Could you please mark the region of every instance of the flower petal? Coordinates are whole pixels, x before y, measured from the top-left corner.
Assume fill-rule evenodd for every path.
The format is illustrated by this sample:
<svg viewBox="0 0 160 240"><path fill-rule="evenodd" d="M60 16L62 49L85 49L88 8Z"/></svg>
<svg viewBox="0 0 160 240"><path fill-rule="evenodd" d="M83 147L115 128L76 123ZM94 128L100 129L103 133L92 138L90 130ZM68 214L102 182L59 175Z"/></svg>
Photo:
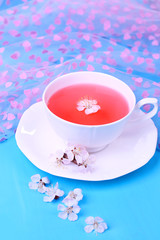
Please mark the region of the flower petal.
<svg viewBox="0 0 160 240"><path fill-rule="evenodd" d="M74 155L72 151L68 150L64 152L68 155L67 156L69 161L72 161L74 159Z"/></svg>
<svg viewBox="0 0 160 240"><path fill-rule="evenodd" d="M89 157L89 153L85 150L84 149L81 153L82 159L83 157L83 161L87 160Z"/></svg>
<svg viewBox="0 0 160 240"><path fill-rule="evenodd" d="M64 191L59 189L57 189L56 194L56 195L60 197L64 195Z"/></svg>
<svg viewBox="0 0 160 240"><path fill-rule="evenodd" d="M45 193L47 190L48 189L44 186L38 185L38 191L41 193Z"/></svg>
<svg viewBox="0 0 160 240"><path fill-rule="evenodd" d="M86 218L85 221L87 224L94 224L94 217L90 216Z"/></svg>
<svg viewBox="0 0 160 240"><path fill-rule="evenodd" d="M104 226L102 226L104 225L100 223L96 226L98 227L95 227L95 231L99 233L103 233L105 230Z"/></svg>
<svg viewBox="0 0 160 240"><path fill-rule="evenodd" d="M55 192L54 188L52 187L47 187L46 189L46 193L48 196L52 196Z"/></svg>
<svg viewBox="0 0 160 240"><path fill-rule="evenodd" d="M61 219L66 219L68 215L67 212L60 212L58 215L58 217L63 218Z"/></svg>
<svg viewBox="0 0 160 240"><path fill-rule="evenodd" d="M82 111L86 108L83 106L82 106L78 105L77 108L78 111Z"/></svg>
<svg viewBox="0 0 160 240"><path fill-rule="evenodd" d="M75 158L77 162L77 164L82 164L83 163L83 159L82 156L78 155L76 155Z"/></svg>
<svg viewBox="0 0 160 240"><path fill-rule="evenodd" d="M57 209L60 211L65 211L66 209L66 208L63 204L59 204Z"/></svg>
<svg viewBox="0 0 160 240"><path fill-rule="evenodd" d="M58 188L58 183L57 181L54 187L55 192Z"/></svg>
<svg viewBox="0 0 160 240"><path fill-rule="evenodd" d="M41 178L39 174L36 174L31 177L32 182L39 182Z"/></svg>
<svg viewBox="0 0 160 240"><path fill-rule="evenodd" d="M62 202L65 203L66 206L70 207L78 203L77 202L75 199L66 197L67 198L64 198Z"/></svg>
<svg viewBox="0 0 160 240"><path fill-rule="evenodd" d="M33 182L29 182L29 188L32 189L36 190L38 187L38 183Z"/></svg>
<svg viewBox="0 0 160 240"><path fill-rule="evenodd" d="M76 200L78 201L82 200L83 196L82 194L82 190L78 188L76 189L74 189L74 193L77 195Z"/></svg>
<svg viewBox="0 0 160 240"><path fill-rule="evenodd" d="M50 182L51 181L47 178L49 177L43 177L42 180L45 184L49 184Z"/></svg>
<svg viewBox="0 0 160 240"><path fill-rule="evenodd" d="M44 202L52 202L54 198L54 196L50 197L52 196L45 196L43 199Z"/></svg>
<svg viewBox="0 0 160 240"><path fill-rule="evenodd" d="M105 230L109 228L108 227L106 223L104 222L103 222L99 224L103 226Z"/></svg>
<svg viewBox="0 0 160 240"><path fill-rule="evenodd" d="M65 158L63 158L63 161L62 161L64 165L67 165L71 163L71 161L69 159Z"/></svg>
<svg viewBox="0 0 160 240"><path fill-rule="evenodd" d="M92 232L94 228L93 225L87 225L87 227L86 225L84 229L86 233L88 233Z"/></svg>
<svg viewBox="0 0 160 240"><path fill-rule="evenodd" d="M74 205L73 208L73 212L75 213L79 213L81 208L77 205Z"/></svg>
<svg viewBox="0 0 160 240"><path fill-rule="evenodd" d="M95 216L95 221L99 223L100 223L104 221L103 219L97 216L96 218Z"/></svg>
<svg viewBox="0 0 160 240"><path fill-rule="evenodd" d="M87 101L84 100L82 100L78 102L77 103L78 106L82 106L85 107L85 102Z"/></svg>
<svg viewBox="0 0 160 240"><path fill-rule="evenodd" d="M76 200L78 201L82 200L83 196L81 192L78 196L77 194Z"/></svg>
<svg viewBox="0 0 160 240"><path fill-rule="evenodd" d="M71 212L68 216L68 219L71 221L76 221L78 218L77 214L72 212L72 214Z"/></svg>
<svg viewBox="0 0 160 240"><path fill-rule="evenodd" d="M82 191L80 188L77 188L73 190L75 194L79 195L80 193L81 195Z"/></svg>
<svg viewBox="0 0 160 240"><path fill-rule="evenodd" d="M85 114L88 115L92 113L93 113L95 112L91 109L93 108L88 108L86 109L85 110Z"/></svg>
<svg viewBox="0 0 160 240"><path fill-rule="evenodd" d="M94 112L94 113L98 111L100 108L100 106L98 105L93 105L92 108L92 112Z"/></svg>

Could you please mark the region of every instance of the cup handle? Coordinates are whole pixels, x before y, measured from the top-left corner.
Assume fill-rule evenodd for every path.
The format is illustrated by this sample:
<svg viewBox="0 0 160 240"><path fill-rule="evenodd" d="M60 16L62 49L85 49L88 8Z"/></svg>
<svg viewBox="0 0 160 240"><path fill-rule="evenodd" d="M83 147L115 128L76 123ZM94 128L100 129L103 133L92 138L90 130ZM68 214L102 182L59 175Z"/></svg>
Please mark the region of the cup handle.
<svg viewBox="0 0 160 240"><path fill-rule="evenodd" d="M158 110L158 100L155 98L144 98L142 99L137 103L133 112L131 115L130 121L131 119L131 121L144 120L152 118L157 112ZM149 112L142 116L143 115L140 115L139 111L141 107L145 105L145 104L149 104L153 105L153 109Z"/></svg>

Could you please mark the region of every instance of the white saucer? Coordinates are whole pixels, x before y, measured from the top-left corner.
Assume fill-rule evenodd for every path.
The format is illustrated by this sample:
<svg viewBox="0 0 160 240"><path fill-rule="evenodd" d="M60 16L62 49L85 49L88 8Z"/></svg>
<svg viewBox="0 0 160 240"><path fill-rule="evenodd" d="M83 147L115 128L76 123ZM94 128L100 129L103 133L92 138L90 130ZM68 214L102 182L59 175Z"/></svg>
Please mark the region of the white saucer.
<svg viewBox="0 0 160 240"><path fill-rule="evenodd" d="M59 149L63 149L65 145L64 141L58 136L56 134L50 126L43 109L43 103L40 102L33 105L25 111L19 123L16 133L16 137L17 145L31 162L40 169L54 175L69 178L83 180L96 181L113 179L122 176L139 168L147 163L155 153L157 140L157 130L152 120L151 119L143 121L137 123L133 122L129 122L121 136L116 140L101 151L94 154L96 159L93 164L94 170L91 172L84 173L79 171L77 166L68 165L64 167L57 167L52 161L51 155L55 153ZM140 114L143 114L140 110Z"/></svg>

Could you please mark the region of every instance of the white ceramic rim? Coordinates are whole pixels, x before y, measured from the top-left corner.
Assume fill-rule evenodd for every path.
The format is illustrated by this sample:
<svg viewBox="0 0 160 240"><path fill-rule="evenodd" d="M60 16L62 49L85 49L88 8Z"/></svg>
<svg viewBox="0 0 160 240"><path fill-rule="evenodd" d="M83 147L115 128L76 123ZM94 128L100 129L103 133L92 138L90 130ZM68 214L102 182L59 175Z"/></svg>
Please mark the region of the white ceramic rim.
<svg viewBox="0 0 160 240"><path fill-rule="evenodd" d="M121 80L115 77L114 76L99 72L85 71L81 71L77 72L73 72L62 75L56 78L51 82L48 84L44 90L42 97L42 100L44 104L47 111L55 117L61 121L69 124L75 126L75 125L81 127L85 127L87 128L94 127L101 128L99 127L109 126L117 123L120 122L125 119L129 117L132 113L135 107L136 103L136 98L133 92L129 86ZM134 102L133 106L129 111L127 115L120 119L116 121L109 123L97 125L89 125L74 123L61 118L52 112L48 107L46 103L45 96L47 91L53 84L61 79L65 76L76 75L76 74L80 74L83 73L89 73L94 74L94 73L102 75L106 77L107 76L111 78L111 77L115 80L120 82L120 83L126 87L127 87L130 92ZM127 100L125 96L120 92L125 98ZM99 84L97 83L96 83L97 85Z"/></svg>

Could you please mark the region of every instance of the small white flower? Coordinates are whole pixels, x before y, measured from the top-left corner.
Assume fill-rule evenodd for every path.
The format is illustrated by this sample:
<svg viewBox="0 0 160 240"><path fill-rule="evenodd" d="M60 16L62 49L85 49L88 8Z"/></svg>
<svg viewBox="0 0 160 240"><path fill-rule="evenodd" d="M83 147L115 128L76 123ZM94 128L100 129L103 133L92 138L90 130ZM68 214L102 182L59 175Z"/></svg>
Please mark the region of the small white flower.
<svg viewBox="0 0 160 240"><path fill-rule="evenodd" d="M96 113L101 107L98 105L96 100L94 100L85 98L81 100L77 103L77 109L78 111L82 111L84 110L86 115L88 115L92 113Z"/></svg>
<svg viewBox="0 0 160 240"><path fill-rule="evenodd" d="M78 204L79 201L82 200L83 196L82 194L82 190L78 188L74 189L74 190L69 192L67 196L64 198L62 202L66 204L68 206L72 206Z"/></svg>
<svg viewBox="0 0 160 240"><path fill-rule="evenodd" d="M92 166L92 165L95 161L95 155L89 155L87 159L84 161L82 163L79 167L79 170L84 173L88 172L92 172L94 169Z"/></svg>
<svg viewBox="0 0 160 240"><path fill-rule="evenodd" d="M58 215L59 217L63 219L67 219L67 218L71 221L76 221L78 219L78 215L77 215L80 211L80 207L77 205L70 206L66 206L62 204L59 204L58 206L58 210L61 211Z"/></svg>
<svg viewBox="0 0 160 240"><path fill-rule="evenodd" d="M37 175L33 175L31 178L32 182L29 182L29 187L30 189L34 189L34 190L38 189L39 192L44 193L46 190L47 189L46 184L49 184L50 182L48 178L49 177L45 177L41 178L39 174L35 174Z"/></svg>
<svg viewBox="0 0 160 240"><path fill-rule="evenodd" d="M56 152L56 164L59 166L63 165L67 165L70 164L70 163L72 160L73 159L69 156L68 158L68 154L67 156L64 152L65 151L59 150Z"/></svg>
<svg viewBox="0 0 160 240"><path fill-rule="evenodd" d="M88 233L92 232L94 229L96 233L103 233L107 228L108 230L108 226L107 225L102 218L98 217L95 217L95 218L91 216L89 217L87 217L85 221L88 225L85 226L84 230Z"/></svg>
<svg viewBox="0 0 160 240"><path fill-rule="evenodd" d="M64 195L64 191L63 191L59 189L58 188L58 181L54 187L52 186L50 189L49 186L46 190L46 195L49 195L47 196L46 196L43 198L44 202L52 202L53 200L58 198Z"/></svg>
<svg viewBox="0 0 160 240"><path fill-rule="evenodd" d="M75 158L77 165L84 163L82 162L84 161L88 158L89 154L84 146L78 145L68 145L68 147L66 151L65 152L69 157L70 155L70 159L72 159L72 162Z"/></svg>

